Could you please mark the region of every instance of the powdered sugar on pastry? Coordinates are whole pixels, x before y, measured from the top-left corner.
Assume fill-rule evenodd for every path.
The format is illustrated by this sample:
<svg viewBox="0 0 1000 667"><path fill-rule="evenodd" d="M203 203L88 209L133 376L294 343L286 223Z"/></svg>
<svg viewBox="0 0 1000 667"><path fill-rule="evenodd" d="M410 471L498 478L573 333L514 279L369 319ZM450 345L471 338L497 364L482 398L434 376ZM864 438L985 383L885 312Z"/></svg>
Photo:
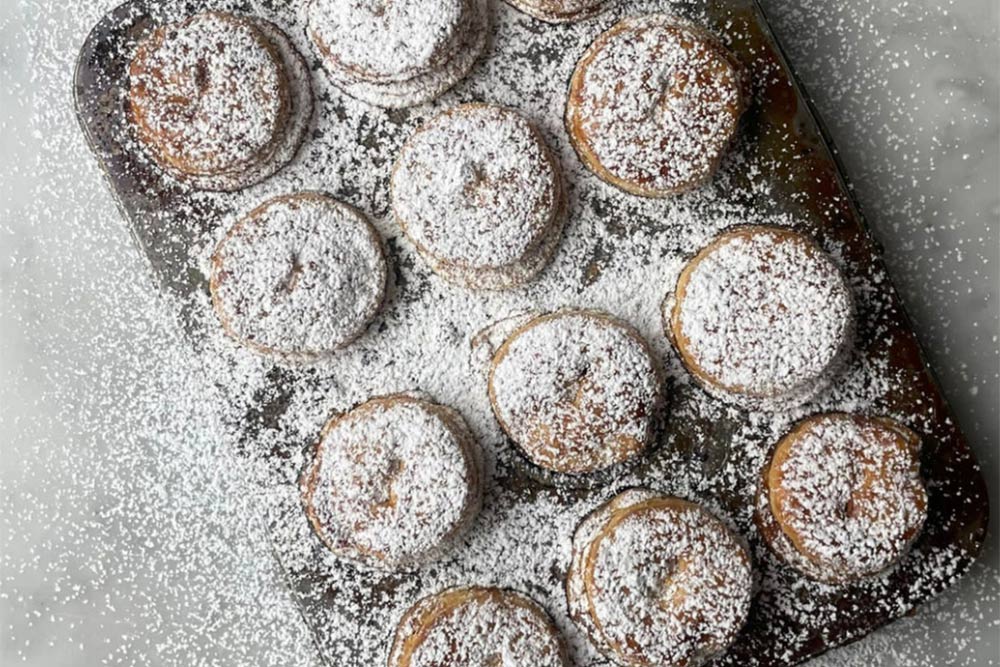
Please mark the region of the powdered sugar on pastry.
<svg viewBox="0 0 1000 667"><path fill-rule="evenodd" d="M582 57L573 75L566 112L567 129L582 160L602 178L630 192L647 196L666 196L701 185L713 174L733 137L745 105L743 76L735 58L705 30L666 14L651 14L624 19L599 37Z"/></svg>
<svg viewBox="0 0 1000 667"><path fill-rule="evenodd" d="M264 35L249 21L231 15L211 12L196 15L183 22L158 28L140 45L130 67L130 101L140 138L151 147L156 157L175 169L194 175L212 175L235 172L250 167L269 154L286 121L289 111L289 88L279 55Z"/></svg>
<svg viewBox="0 0 1000 667"><path fill-rule="evenodd" d="M206 12L183 21L159 26L140 42L131 60L129 83L129 108L136 135L160 168L184 184L204 190L235 191L261 181L277 172L294 157L306 134L312 114L313 100L308 69L300 53L280 28L258 17Z"/></svg>
<svg viewBox="0 0 1000 667"><path fill-rule="evenodd" d="M305 486L304 501L313 527L330 549L339 555L382 568L413 567L442 552L470 523L481 505L481 464L477 446L460 415L449 409L414 397L399 395L374 399L331 421L323 433Z"/></svg>
<svg viewBox="0 0 1000 667"><path fill-rule="evenodd" d="M306 368L277 365L226 340L202 290L178 306L193 317L199 356L185 355L183 380L205 379L204 394L168 377L164 394L142 386L122 400L137 410L166 410L165 393L224 424L225 439L197 431L195 439L164 438L147 411L139 415L167 464L170 485L181 478L192 502L191 479L213 481L220 468L235 478L249 468L247 486L213 489L203 513L222 518L222 535L235 535L266 514L272 541L327 663L340 666L385 665L395 623L416 600L446 588L476 583L527 590L552 613L578 665L601 665L603 659L567 616L562 590L572 531L579 519L618 487L638 484L706 503L753 539L752 499L768 449L794 421L818 409L860 411L883 405L924 435L939 428L934 404L893 408L892 398L915 387L887 355L898 347L886 274L853 239L828 235L823 245L850 274L864 320L864 345L843 375L808 406L779 411L741 410L696 390L662 334L658 305L689 257L720 231L737 223L794 223L813 230L824 225L807 206L787 211L784 186L771 175L801 163L776 162L754 142L739 142L711 186L667 201L637 198L605 185L579 163L562 127L567 82L582 51L623 12L669 11L668 2L615 3L593 20L551 28L493 2L498 28L489 53L471 77L428 107L396 112L377 109L342 94L321 71L314 76L320 110L308 147L279 177L237 194L196 193L182 203L181 219L164 220L163 233L181 241L197 235L196 245L183 245L193 259L172 269L194 276L230 222L272 195L319 187L366 212L385 240L396 278L383 315L367 333L336 354ZM581 488L594 478L525 479L526 463L495 422L480 369L466 364L471 335L494 322L528 310L547 312L566 306L603 309L635 325L667 368L673 390L668 435L629 466L608 471L614 486ZM302 510L297 480L306 458L299 449L315 443L328 416L377 395L419 387L460 410L485 448L490 480L483 512L448 556L410 573L359 568L334 555L317 539ZM567 172L570 214L561 247L546 271L518 290L469 292L436 279L391 216L388 181L400 147L421 123L438 112L469 99L514 107L536 122ZM759 605L778 623L753 624L728 660L738 664L759 629L774 632L765 657L807 654L858 616L827 586L795 576L762 547L754 554L764 581ZM888 576L852 585L850 597L898 616L927 592L938 590L967 566L962 547L932 541L948 534L933 520L933 529L905 562L906 590ZM236 647L268 645L274 631L303 635L293 613L276 614L271 603L260 604L247 593L245 624L226 629L225 640ZM106 264L107 290L139 294L134 264L111 258L83 223L76 238ZM122 484L161 511L181 513L162 485L133 484L129 476L149 454L118 447ZM304 52L319 56L288 3L250 1L251 11L275 19ZM169 555L180 560L197 553L199 563L226 559L227 545L210 540L169 544ZM79 153L81 143L73 132L46 134L47 170L63 164L56 149ZM154 344L133 360L147 368L160 362L172 369L178 361ZM64 98L66 62L51 60L37 75L60 81ZM198 605L205 588L187 589L203 572L193 565L182 591ZM52 109L41 109L43 133L68 123ZM137 541L168 526L156 515L142 522ZM257 644L247 635L265 613L271 620ZM266 569L262 557L241 554L236 563ZM72 415L90 425L108 410ZM111 317L94 327L127 326L126 318ZM212 592L203 598L219 608L232 608ZM122 352L96 339L110 360ZM82 454L63 447L59 455L76 462ZM940 486L933 486L931 506L942 501ZM136 651L149 647L142 638L128 644ZM760 200L779 209L758 210ZM90 192L77 209L93 203Z"/></svg>
<svg viewBox="0 0 1000 667"><path fill-rule="evenodd" d="M670 317L670 333L686 366L706 388L740 399L759 400L782 399L803 401L824 384L848 350L853 336L854 307L851 292L836 264L813 241L790 230L765 227L735 229L720 236L696 256L680 275Z"/></svg>
<svg viewBox="0 0 1000 667"><path fill-rule="evenodd" d="M536 18L552 23L562 23L582 20L590 17L600 12L604 7L607 0L506 0L514 7Z"/></svg>
<svg viewBox="0 0 1000 667"><path fill-rule="evenodd" d="M294 358L309 358L332 352L360 335L379 309L384 296L387 269L379 237L368 221L353 208L320 194L306 193L275 198L259 206L231 229L213 254L211 283L214 308L230 335L259 351Z"/></svg>
<svg viewBox="0 0 1000 667"><path fill-rule="evenodd" d="M394 213L401 226L432 266L447 277L469 286L506 287L530 279L550 256L562 224L563 200L560 171L543 138L525 118L512 109L472 103L452 108L421 127L403 147L392 175L392 200Z"/></svg>
<svg viewBox="0 0 1000 667"><path fill-rule="evenodd" d="M509 590L476 587L449 590L423 599L405 614L398 628L388 667L568 667L558 632L545 610L525 595Z"/></svg>
<svg viewBox="0 0 1000 667"><path fill-rule="evenodd" d="M766 473L757 512L765 522L776 521L777 532L765 525L764 533L779 554L809 576L835 584L877 574L896 562L908 549L926 519L927 495L920 476L920 440L914 433L893 421L840 414L824 414L804 421L779 443Z"/></svg>
<svg viewBox="0 0 1000 667"><path fill-rule="evenodd" d="M413 105L434 98L465 75L483 49L486 29L485 1L481 0L448 0L429 2L424 0L313 0L306 9L310 37L322 55L331 78L349 94L376 105L396 108Z"/></svg>
<svg viewBox="0 0 1000 667"><path fill-rule="evenodd" d="M314 101L309 68L303 56L283 31L271 22L261 19L255 19L253 24L266 36L280 60L289 88L289 110L288 117L276 140L273 150L267 158L244 170L217 176L188 177L184 179L195 187L210 190L233 191L245 188L271 177L293 160L303 143L310 128L313 115Z"/></svg>
<svg viewBox="0 0 1000 667"><path fill-rule="evenodd" d="M363 80L376 81L399 81L408 79L417 73L440 65L451 54L455 39L464 27L469 0L443 0L430 2L425 0L312 0L308 8L309 28L314 40L322 43L337 66Z"/></svg>
<svg viewBox="0 0 1000 667"><path fill-rule="evenodd" d="M696 504L644 490L631 490L619 495L587 517L573 539L573 559L567 579L567 597L571 613L607 656L619 664L637 667L697 667L727 649L747 618L751 593L751 564L747 548L724 523Z"/></svg>
<svg viewBox="0 0 1000 667"><path fill-rule="evenodd" d="M583 473L603 469L639 454L651 443L661 401L660 375L645 340L630 326L602 313L583 311L566 311L538 317L515 331L495 354L488 381L491 403L502 427L537 465L560 472Z"/></svg>

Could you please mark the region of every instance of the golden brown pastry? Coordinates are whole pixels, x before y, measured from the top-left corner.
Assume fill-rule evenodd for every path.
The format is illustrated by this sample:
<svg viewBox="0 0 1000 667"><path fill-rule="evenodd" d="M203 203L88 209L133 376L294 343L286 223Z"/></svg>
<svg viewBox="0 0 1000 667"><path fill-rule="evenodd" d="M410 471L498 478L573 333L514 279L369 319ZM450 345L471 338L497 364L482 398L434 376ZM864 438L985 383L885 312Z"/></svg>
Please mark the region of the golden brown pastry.
<svg viewBox="0 0 1000 667"><path fill-rule="evenodd" d="M558 164L536 127L514 110L485 104L465 104L443 112L418 129L405 144L393 170L391 196L394 215L404 231L434 271L453 283L469 288L504 289L532 280L544 267L556 250L565 215L563 188Z"/></svg>
<svg viewBox="0 0 1000 667"><path fill-rule="evenodd" d="M386 287L387 267L380 239L375 229L359 211L325 195L307 192L277 197L260 205L231 228L213 253L210 285L213 305L227 334L258 352L292 360L310 360L330 354L361 336L382 305Z"/></svg>
<svg viewBox="0 0 1000 667"><path fill-rule="evenodd" d="M667 332L684 364L698 382L710 392L740 402L768 407L805 401L822 389L848 357L854 333L854 305L850 288L835 262L811 239L790 229L766 226L737 227L718 236L692 259L681 273L674 293L666 304Z"/></svg>
<svg viewBox="0 0 1000 667"><path fill-rule="evenodd" d="M309 519L319 537L334 554L380 569L413 568L440 555L469 528L481 505L483 473L480 448L460 415L455 410L414 396L398 394L373 399L330 421L324 429L310 470L304 482L303 501Z"/></svg>
<svg viewBox="0 0 1000 667"><path fill-rule="evenodd" d="M566 126L572 142L583 163L600 178L632 194L653 197L668 196L698 187L710 179L735 135L746 104L744 74L737 60L713 35L691 23L665 14L647 14L624 19L599 36L579 61L571 81L566 111Z"/></svg>
<svg viewBox="0 0 1000 667"><path fill-rule="evenodd" d="M467 74L484 48L488 22L485 0L387 0L373 3L354 0L311 0L306 9L309 36L319 51L331 80L346 93L369 104L391 108L409 107L431 100L450 88Z"/></svg>
<svg viewBox="0 0 1000 667"><path fill-rule="evenodd" d="M593 16L603 11L607 0L507 0L507 2L517 9L535 18L551 23L563 23L579 21Z"/></svg>
<svg viewBox="0 0 1000 667"><path fill-rule="evenodd" d="M516 329L498 349L491 363L488 388L492 408L502 428L535 464L560 473L589 473L621 463L643 452L652 443L662 399L660 374L645 338L631 326L607 314L595 311L567 310L537 317Z"/></svg>
<svg viewBox="0 0 1000 667"><path fill-rule="evenodd" d="M203 12L178 23L159 26L140 42L129 66L129 109L136 136L159 166L173 176L196 187L214 190L237 190L268 177L292 158L305 134L312 109L312 97L305 64L281 31L264 21L221 12Z"/></svg>
<svg viewBox="0 0 1000 667"><path fill-rule="evenodd" d="M398 627L389 660L389 667L568 667L568 662L557 631L547 613L536 603L525 595L505 589L473 587L452 589L421 599L405 614Z"/></svg>
<svg viewBox="0 0 1000 667"><path fill-rule="evenodd" d="M623 492L587 516L574 534L572 559L565 586L571 618L584 630L598 649L613 662L630 667L698 667L728 649L747 618L751 597L751 561L745 542L716 517L697 504L640 488Z"/></svg>
<svg viewBox="0 0 1000 667"><path fill-rule="evenodd" d="M785 561L810 578L832 584L841 584L876 575L898 562L918 535L926 519L927 496L920 474L920 439L913 431L890 419L837 413L815 415L797 424L777 445L764 471L757 506L757 522L767 543Z"/></svg>

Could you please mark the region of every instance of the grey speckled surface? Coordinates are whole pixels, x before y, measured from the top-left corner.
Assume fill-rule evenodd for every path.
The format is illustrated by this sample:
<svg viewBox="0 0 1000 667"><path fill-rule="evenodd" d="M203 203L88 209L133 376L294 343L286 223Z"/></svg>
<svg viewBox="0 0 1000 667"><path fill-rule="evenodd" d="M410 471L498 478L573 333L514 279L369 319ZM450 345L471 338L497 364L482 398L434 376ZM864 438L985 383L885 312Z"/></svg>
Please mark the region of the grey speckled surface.
<svg viewBox="0 0 1000 667"><path fill-rule="evenodd" d="M314 664L306 633L277 583L262 536L242 521L253 509L214 502L237 484L234 473L211 466L218 430L202 403L199 372L149 282L72 117L69 96L72 59L88 28L112 1L4 0L0 5L0 517L0 663L43 666L112 664L171 665ZM933 2L926 0L764 1L777 32L828 125L933 365L987 472L995 503L998 473L998 302L1000 286L1000 135L998 131L998 4L992 0ZM934 603L867 639L818 661L823 664L879 665L996 664L1000 652L996 528L986 556L969 577Z"/></svg>

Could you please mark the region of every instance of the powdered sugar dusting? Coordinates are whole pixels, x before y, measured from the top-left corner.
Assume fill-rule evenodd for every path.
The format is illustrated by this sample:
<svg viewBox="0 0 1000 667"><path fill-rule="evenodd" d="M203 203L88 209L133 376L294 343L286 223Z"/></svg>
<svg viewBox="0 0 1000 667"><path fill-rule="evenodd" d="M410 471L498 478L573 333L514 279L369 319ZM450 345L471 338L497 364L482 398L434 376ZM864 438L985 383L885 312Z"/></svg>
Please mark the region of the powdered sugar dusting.
<svg viewBox="0 0 1000 667"><path fill-rule="evenodd" d="M588 517L574 538L574 559L568 577L567 590L571 611L615 662L631 665L678 665L696 667L725 651L745 622L751 598L751 571L749 555L745 547L723 523L696 505L643 490L632 490L617 497Z"/></svg>
<svg viewBox="0 0 1000 667"><path fill-rule="evenodd" d="M561 207L559 173L539 133L514 110L478 105L469 105L452 109L423 126L404 146L393 172L392 197L394 214L414 243L436 261L468 268L474 276L476 269L501 268L524 261L551 234Z"/></svg>
<svg viewBox="0 0 1000 667"><path fill-rule="evenodd" d="M713 173L734 134L744 105L743 80L733 58L705 31L670 15L655 14L626 18L596 40L583 57L574 74L567 113L569 128L584 160L616 184L636 193L651 195L671 194L699 185Z"/></svg>
<svg viewBox="0 0 1000 667"><path fill-rule="evenodd" d="M311 0L308 7L309 29L314 39L321 43L338 67L362 80L373 81L401 81L442 64L446 58L452 56L455 45L467 23L467 16L474 4L469 0Z"/></svg>
<svg viewBox="0 0 1000 667"><path fill-rule="evenodd" d="M230 436L244 452L281 452L281 458L252 457L247 474L258 493L275 544L327 662L338 665L384 664L395 625L415 600L451 586L494 585L528 592L551 611L576 663L601 663L598 653L566 614L562 580L574 527L591 510L623 486L647 484L661 492L702 501L752 536L753 493L768 450L793 421L817 409L866 410L904 382L886 359L883 348L864 350L836 385L810 405L776 413L743 413L719 404L694 388L661 332L659 303L688 258L721 230L745 222L793 223L809 213L760 212L745 201L782 201L780 185L760 176L775 169L740 144L709 187L668 202L635 198L608 187L581 166L560 125L567 91L551 81L568 80L580 53L617 15L538 34L518 14L501 7L491 55L473 75L428 108L399 113L378 111L343 95L323 76L316 76L319 128L300 161L274 181L228 200L198 193L195 202L223 202L238 212L252 207L263 195L319 186L370 213L384 238L395 270L387 306L363 337L310 368L278 369L223 339L200 294L193 297L201 351L207 359L216 359L220 382L232 388L224 408ZM401 146L424 119L461 101L478 100L515 107L537 123L567 170L570 212L563 241L549 268L524 288L500 293L472 293L435 280L389 214L388 174ZM568 307L602 308L638 328L672 381L672 433L626 471L570 484L581 488L547 487L503 434L492 415L481 368L468 366L469 338L493 323L526 310L549 312ZM308 459L299 449L314 442L326 418L376 394L420 389L463 414L484 449L487 466L484 508L469 532L439 561L406 575L365 571L336 558L314 535L299 503L297 478ZM796 652L812 637L847 619L822 588L795 580L765 549L756 554L765 573L776 573L761 597L784 624L789 617L800 632L782 634L769 651ZM865 335L880 341L886 334L885 276L880 269L855 262L850 244L828 239L826 247L840 257L855 278L869 322ZM948 570L944 556L933 562L916 557L906 565L924 587ZM192 263L200 264L226 225L207 226L203 245L192 245ZM893 587L882 581L869 583L855 595L876 598ZM931 412L907 419L929 425ZM951 568L956 568L961 556L952 550ZM771 628L766 619L754 627Z"/></svg>
<svg viewBox="0 0 1000 667"><path fill-rule="evenodd" d="M636 456L651 443L662 395L659 373L647 345L636 331L599 313L567 311L537 318L516 331L495 355L488 384L493 407L505 431L542 467L569 472L592 472Z"/></svg>
<svg viewBox="0 0 1000 667"><path fill-rule="evenodd" d="M528 597L513 591L483 588L470 588L448 591L422 600L403 618L389 663L389 667L459 667L463 666L514 667L566 667L559 637L546 612Z"/></svg>
<svg viewBox="0 0 1000 667"><path fill-rule="evenodd" d="M209 374L229 390L219 406L230 442L250 459L242 465L266 515L273 542L326 661L338 665L384 664L395 625L416 599L452 586L495 585L528 592L552 612L577 664L602 664L596 650L566 615L562 581L573 529L586 514L624 485L648 485L661 492L702 501L753 537L752 498L767 451L795 420L817 409L867 410L910 382L888 360L884 346L863 347L839 382L808 405L781 412L741 412L703 395L673 357L661 330L659 303L688 258L722 229L746 222L817 223L809 210L758 209L747 202L785 202L784 183L768 179L777 166L740 142L708 188L668 201L633 198L603 184L579 163L560 125L567 91L551 81L567 81L581 52L618 14L539 33L523 17L500 5L491 55L474 74L428 108L386 113L344 96L323 76L316 76L319 127L300 160L278 178L232 198L196 193L190 201L192 212L213 204L240 214L269 194L320 187L370 213L384 238L395 270L387 306L366 334L327 360L307 368L280 369L224 339L201 292L184 297ZM570 213L564 239L548 270L522 289L499 293L471 293L434 279L389 215L388 177L401 144L425 118L459 102L476 99L517 108L537 122L567 170ZM629 469L606 476L547 487L501 432L491 413L482 369L467 364L470 337L499 320L531 309L547 313L567 306L603 309L638 327L673 384L670 433ZM483 446L487 467L484 509L469 532L444 559L406 574L370 572L336 558L314 535L299 503L297 476L309 459L300 449L314 443L326 417L376 395L416 388L459 410ZM756 633L785 628L761 652L794 656L858 615L845 615L836 597L822 587L796 578L764 549L755 554L766 579L759 599L768 616L753 625ZM884 341L893 330L882 268L860 260L852 241L829 237L824 244L850 271L866 317L865 341ZM945 577L962 569L962 553L920 543L904 569L916 590L934 591ZM851 591L855 599L888 600L877 608L899 610L913 606L899 596L897 582L887 577ZM190 248L192 266L201 265L229 220L210 220ZM924 431L936 423L931 405L900 415ZM290 35L301 35L293 16L277 14ZM667 10L666 3L653 2L634 9ZM740 660L748 646L737 643L731 660ZM174 229L189 229L190 216Z"/></svg>
<svg viewBox="0 0 1000 667"><path fill-rule="evenodd" d="M130 102L142 137L157 157L185 174L206 175L240 172L269 157L289 114L289 84L275 49L251 22L220 13L204 13L178 24L160 28L140 46L130 71Z"/></svg>
<svg viewBox="0 0 1000 667"><path fill-rule="evenodd" d="M808 239L790 232L764 229L731 231L708 246L682 274L671 316L671 327L684 360L710 389L761 399L780 397L807 398L825 383L852 343L854 311L852 294L837 265Z"/></svg>
<svg viewBox="0 0 1000 667"><path fill-rule="evenodd" d="M485 0L449 0L430 2L418 0L313 0L306 7L309 35L322 56L329 76L345 92L368 103L388 108L409 107L435 98L465 76L482 52L486 42L487 24Z"/></svg>
<svg viewBox="0 0 1000 667"><path fill-rule="evenodd" d="M323 195L307 194L270 200L237 224L220 244L213 256L212 287L213 301L221 321L234 336L262 351L295 357L309 357L327 353L356 338L373 318L383 300L387 269L378 235L360 213Z"/></svg>
<svg viewBox="0 0 1000 667"><path fill-rule="evenodd" d="M466 528L479 509L481 492L478 448L457 415L443 414L443 409L412 398L399 396L373 400L331 423L319 443L305 498L318 533L337 554L386 567L411 567L441 552L460 531Z"/></svg>
<svg viewBox="0 0 1000 667"><path fill-rule="evenodd" d="M607 0L506 0L514 7L534 17L553 23L569 22L582 20L600 12Z"/></svg>
<svg viewBox="0 0 1000 667"><path fill-rule="evenodd" d="M927 497L919 473L919 442L914 435L895 425L878 420L853 418L846 415L825 415L809 420L795 430L779 447L768 479L768 488L759 511L774 512L784 536L776 536L778 552L805 572L822 580L836 582L879 573L896 562L916 537L926 518Z"/></svg>
<svg viewBox="0 0 1000 667"><path fill-rule="evenodd" d="M785 413L743 412L703 396L673 359L659 329L656 304L688 257L725 226L768 217L744 202L781 202L769 168L739 144L704 191L654 205L619 196L580 168L560 126L567 80L586 45L623 13L678 9L660 1L614 6L593 21L550 29L499 5L492 51L471 77L433 106L387 115L345 98L320 72L314 77L321 107L313 137L297 161L279 177L235 197L195 196L183 222L157 216L164 235L182 242L196 232L205 258L231 222L271 195L319 187L363 209L381 229L400 277L384 317L335 362L285 372L223 340L206 299L178 304L150 293L80 140L65 99L75 49L107 3L83 3L70 31L45 20L60 8L27 0L11 10L40 17L30 39L17 37L1 69L30 58L30 76L45 88L31 120L8 120L23 167L9 166L13 185L33 176L30 201L2 224L15 243L0 308L25 326L12 347L27 355L1 405L28 415L3 421L21 435L5 465L14 466L12 549L2 548L4 605L13 608L5 638L15 657L62 654L90 663L192 662L302 664L317 659L302 642L306 632L267 581L266 542L253 520L290 498L274 543L292 572L331 665L382 664L393 626L415 599L448 586L487 583L524 589L551 610L579 665L602 662L565 616L561 569L569 560L569 534L582 516L621 486L644 481L664 492L700 499L754 537L748 518L750 483L743 477L795 420L815 410L889 411L925 435L940 423L930 404L901 412L891 398L908 387L886 352L907 342L884 323L896 303L885 295L886 273L858 260L852 246L827 235L822 244L848 270L862 310L863 345L837 384L808 404ZM795 51L842 124L847 151L879 145L855 165L877 213L893 212L916 260L903 272L922 284L914 300L948 306L943 294L961 293L967 318L989 329L981 282L970 282L990 240L976 242L973 222L948 217L962 187L930 151L914 149L913 136L936 136L955 151L972 127L988 133L974 82L951 82L940 96L907 84L907 69L874 94L890 63L904 56L931 66L956 53L898 54L913 34L912 14L958 12L910 3L805 3L780 6ZM564 489L538 492L518 486L518 458L494 425L483 391L485 380L466 366L467 333L526 308L550 310L567 304L607 309L637 325L666 364L676 389L673 424L683 427L650 456L650 468L616 476L615 483L578 496ZM454 555L411 577L372 577L328 556L309 531L285 530L303 515L294 483L299 445L312 444L332 410L343 410L375 393L421 386L464 413L492 461L486 511ZM399 147L416 125L442 108L476 99L518 107L538 122L568 169L571 214L564 245L539 283L514 294L473 296L435 281L389 219L386 182ZM951 657L971 664L970 650L989 646L995 607L994 570L984 564L962 590L831 658L837 662L923 664L939 642L955 649ZM873 608L900 613L913 606L890 576L853 588L848 609L824 586L798 579L762 549L755 555L764 578L758 605L783 612L754 625L776 631L760 654L801 655L801 647ZM908 592L930 593L966 566L952 546L919 542L905 565ZM993 392L980 367L967 368L963 331L932 315L942 361L988 399ZM191 355L171 333L170 306L193 312L209 334ZM313 57L301 24L270 2L241 7L273 18ZM288 463L243 475L245 454L274 449L289 456ZM943 124L918 111L909 97L953 101ZM929 248L955 239L964 264L941 263ZM815 58L811 40L823 36L844 45L835 59ZM923 186L942 178L957 188L946 200L909 182ZM295 388L288 412L278 413L271 403L284 389ZM866 63L860 87L839 57ZM906 19L885 39L883 12ZM199 212L213 203L226 211L206 221ZM931 497L950 493L935 482ZM24 292L25 311L11 304Z"/></svg>

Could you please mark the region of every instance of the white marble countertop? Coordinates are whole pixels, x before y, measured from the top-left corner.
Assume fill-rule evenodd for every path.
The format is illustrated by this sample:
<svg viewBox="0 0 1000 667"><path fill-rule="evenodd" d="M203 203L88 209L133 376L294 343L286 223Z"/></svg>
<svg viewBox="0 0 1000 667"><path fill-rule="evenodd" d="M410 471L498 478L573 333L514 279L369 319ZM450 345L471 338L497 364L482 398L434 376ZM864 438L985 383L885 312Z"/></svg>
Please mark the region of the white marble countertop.
<svg viewBox="0 0 1000 667"><path fill-rule="evenodd" d="M0 4L0 524L0 664L46 665L308 665L317 664L305 629L279 583L260 532L211 503L235 484L230 473L206 465L219 441L212 413L202 405L198 367L157 296L75 123L70 96L73 60L87 30L114 1L4 0ZM993 0L768 0L763 3L832 134L929 357L997 495L1000 396L998 322L1000 279L1000 134L998 130L998 4ZM935 602L856 644L836 651L814 664L886 665L995 664L1000 653L1000 559L994 519L987 553L969 576Z"/></svg>

